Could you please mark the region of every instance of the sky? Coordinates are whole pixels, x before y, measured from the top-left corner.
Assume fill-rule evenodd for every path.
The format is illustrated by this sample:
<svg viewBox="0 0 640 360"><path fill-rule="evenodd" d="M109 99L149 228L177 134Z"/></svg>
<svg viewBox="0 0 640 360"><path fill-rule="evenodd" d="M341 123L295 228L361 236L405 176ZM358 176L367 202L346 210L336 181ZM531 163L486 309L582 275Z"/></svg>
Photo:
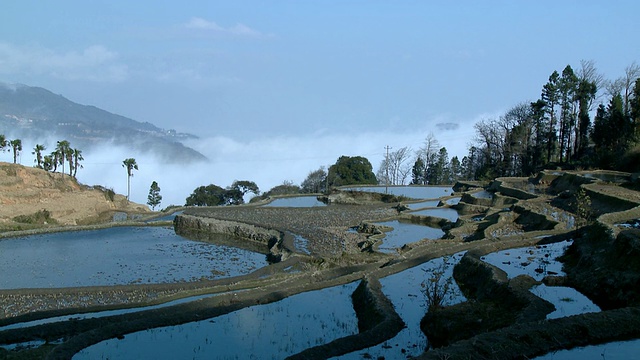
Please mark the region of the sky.
<svg viewBox="0 0 640 360"><path fill-rule="evenodd" d="M156 179L171 203L180 203L197 186L212 183L225 187L235 179L254 180L264 191L287 180L299 184L309 172L334 163L340 155L368 157L376 171L385 155L385 147L418 149L431 132L452 156L464 157L473 139L475 122L497 117L518 103L538 100L542 87L554 69L560 72L567 64L578 70L581 60L591 60L607 80L622 77L625 67L640 61L640 47L632 41L640 34L640 2L576 0L552 1L393 1L361 0L165 1L4 0L0 14L0 82L41 86L78 103L93 106L160 127L198 135L200 139L189 144L209 158L208 171L164 168L153 159L140 155L139 183L132 199L145 203L150 182ZM85 154L85 168L77 174L83 182L111 185L119 192L126 192L117 151L112 154ZM189 173L189 184L178 186L168 177L183 178Z"/></svg>

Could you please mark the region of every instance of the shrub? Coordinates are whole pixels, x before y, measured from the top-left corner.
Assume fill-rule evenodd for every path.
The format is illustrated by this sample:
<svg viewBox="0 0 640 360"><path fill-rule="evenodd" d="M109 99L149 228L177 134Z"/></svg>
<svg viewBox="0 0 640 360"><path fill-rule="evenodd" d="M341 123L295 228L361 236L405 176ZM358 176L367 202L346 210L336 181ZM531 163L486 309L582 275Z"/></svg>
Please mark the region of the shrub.
<svg viewBox="0 0 640 360"><path fill-rule="evenodd" d="M13 221L20 223L31 224L55 224L58 222L52 218L50 212L44 209L30 215L20 215L13 218Z"/></svg>

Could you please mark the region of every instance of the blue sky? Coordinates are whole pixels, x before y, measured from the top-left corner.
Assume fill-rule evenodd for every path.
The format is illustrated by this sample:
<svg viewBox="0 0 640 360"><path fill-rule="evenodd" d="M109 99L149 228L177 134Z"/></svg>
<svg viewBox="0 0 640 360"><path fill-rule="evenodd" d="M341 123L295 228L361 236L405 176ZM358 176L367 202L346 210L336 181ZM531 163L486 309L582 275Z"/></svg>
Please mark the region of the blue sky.
<svg viewBox="0 0 640 360"><path fill-rule="evenodd" d="M591 60L608 80L623 76L624 68L640 59L640 47L633 42L640 32L638 1L357 1L353 0L301 1L54 1L4 0L0 16L0 81L43 87L79 103L92 105L141 121L147 121L164 128L197 134L207 140L196 146L215 162L244 156L291 164L299 160L305 162L293 167L301 175L279 168L281 180L302 181L307 172L332 163L341 155L364 155L377 167L386 146L419 148L428 133L433 132L452 155L465 156L475 121L496 116L520 102L538 99L543 84L554 70L561 71L568 63L577 69L581 60ZM446 131L442 123L458 124Z"/></svg>

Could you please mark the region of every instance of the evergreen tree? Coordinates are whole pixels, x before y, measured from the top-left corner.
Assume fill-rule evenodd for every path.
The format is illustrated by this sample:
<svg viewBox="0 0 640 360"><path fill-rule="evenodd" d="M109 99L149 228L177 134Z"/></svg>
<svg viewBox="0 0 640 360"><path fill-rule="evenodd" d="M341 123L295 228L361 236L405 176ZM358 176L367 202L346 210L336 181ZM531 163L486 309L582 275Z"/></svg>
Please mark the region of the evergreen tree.
<svg viewBox="0 0 640 360"><path fill-rule="evenodd" d="M545 112L547 128L546 129L546 144L547 148L546 161L547 163L551 162L553 156L557 145L556 118L556 107L558 100L558 82L560 76L557 71L554 71L549 78L548 82L543 87L542 96L541 100L545 103Z"/></svg>
<svg viewBox="0 0 640 360"><path fill-rule="evenodd" d="M450 172L450 176L449 183L453 184L462 178L463 175L462 166L457 156L454 156L451 160L449 166Z"/></svg>
<svg viewBox="0 0 640 360"><path fill-rule="evenodd" d="M411 184L419 185L423 185L427 183L426 175L425 173L426 167L424 162L422 158L418 156L415 161L412 170L412 179Z"/></svg>
<svg viewBox="0 0 640 360"><path fill-rule="evenodd" d="M576 119L574 101L578 80L570 65L566 65L558 82L558 97L560 108L559 133L559 160L561 163L569 159L573 148L572 143L572 139L573 129L576 123Z"/></svg>
<svg viewBox="0 0 640 360"><path fill-rule="evenodd" d="M161 190L156 181L153 181L150 187L147 204L152 207L152 210L155 211L155 207L159 205L161 203L162 197L160 194L160 190Z"/></svg>

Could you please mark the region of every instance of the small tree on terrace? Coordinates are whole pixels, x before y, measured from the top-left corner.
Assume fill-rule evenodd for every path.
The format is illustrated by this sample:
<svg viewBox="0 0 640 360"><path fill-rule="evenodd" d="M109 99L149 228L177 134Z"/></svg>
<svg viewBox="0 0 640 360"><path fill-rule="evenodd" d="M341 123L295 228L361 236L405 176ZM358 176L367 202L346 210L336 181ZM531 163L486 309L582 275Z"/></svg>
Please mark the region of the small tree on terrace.
<svg viewBox="0 0 640 360"><path fill-rule="evenodd" d="M7 142L6 138L4 134L0 134L0 152L4 152L4 148L7 146Z"/></svg>
<svg viewBox="0 0 640 360"><path fill-rule="evenodd" d="M378 181L372 169L372 166L368 159L360 156L351 157L347 156L341 156L334 165L331 165L328 172L329 182L329 186L356 185L376 185Z"/></svg>
<svg viewBox="0 0 640 360"><path fill-rule="evenodd" d="M83 167L80 163L84 158L82 155L82 151L78 149L73 149L72 156L71 156L73 160L73 167L72 165L73 171L73 176L75 179L77 172L78 168L83 168Z"/></svg>
<svg viewBox="0 0 640 360"><path fill-rule="evenodd" d="M20 153L22 150L22 143L20 139L10 140L10 145L13 151L13 163L16 164L17 162L17 157Z"/></svg>
<svg viewBox="0 0 640 360"><path fill-rule="evenodd" d="M309 173L305 179L301 184L302 192L307 193L319 193L325 191L326 187L327 174L323 166L318 169Z"/></svg>
<svg viewBox="0 0 640 360"><path fill-rule="evenodd" d="M71 150L69 141L65 140L62 140L57 142L56 148L55 150L56 158L55 158L58 164L62 165L62 172L64 175L65 169L65 163L67 160L70 154Z"/></svg>
<svg viewBox="0 0 640 360"><path fill-rule="evenodd" d="M238 205L244 203L244 195L250 192L257 196L261 193L258 186L254 181L242 180L241 181L235 180L231 186L227 188L226 199L226 203L230 205Z"/></svg>
<svg viewBox="0 0 640 360"><path fill-rule="evenodd" d="M135 159L133 158L128 158L124 160L122 166L126 168L127 170L127 200L129 200L130 196L130 179L133 175L133 170L138 170L138 166Z"/></svg>
<svg viewBox="0 0 640 360"><path fill-rule="evenodd" d="M44 161L42 152L47 149L46 148L45 146L40 144L36 144L32 153L32 154L36 156L35 160L34 161L36 164L36 168L44 169L43 168L43 163Z"/></svg>
<svg viewBox="0 0 640 360"><path fill-rule="evenodd" d="M156 181L153 181L150 187L147 204L153 208L151 209L155 211L155 207L159 205L161 203L162 197L160 194L160 190L161 190Z"/></svg>

